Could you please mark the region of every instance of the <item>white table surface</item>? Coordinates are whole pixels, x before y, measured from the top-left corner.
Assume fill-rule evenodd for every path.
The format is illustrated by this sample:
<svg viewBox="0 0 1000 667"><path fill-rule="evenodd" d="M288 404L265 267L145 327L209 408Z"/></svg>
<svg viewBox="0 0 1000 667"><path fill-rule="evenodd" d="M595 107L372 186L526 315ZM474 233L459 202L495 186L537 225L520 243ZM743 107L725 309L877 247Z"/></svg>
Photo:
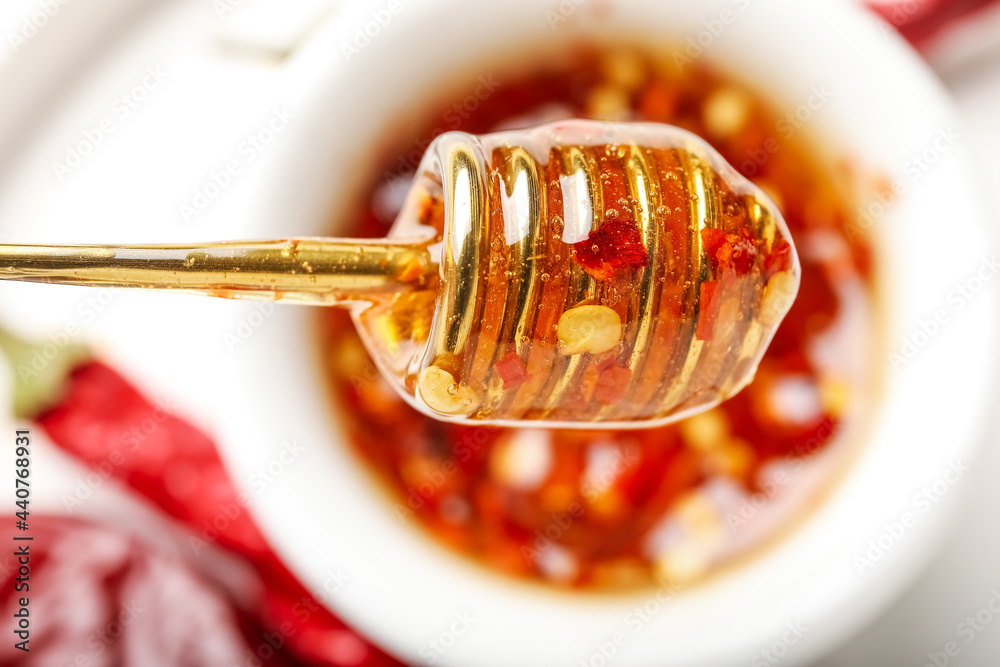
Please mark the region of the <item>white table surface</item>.
<svg viewBox="0 0 1000 667"><path fill-rule="evenodd" d="M38 0L4 0L0 11L0 173L0 241L53 242L212 240L240 236L240 226L270 148L251 160L202 214L186 222L179 208L210 181L210 173L238 154L239 143L266 123L275 109L290 103L303 83L284 58L320 19L335 14L339 3L325 0L226 0L234 9L221 16L212 0L68 0L15 52L10 34L23 35L24 21L39 12ZM2 323L27 335L43 337L75 322L104 355L142 379L154 396L174 400L180 411L211 431L213 416L239 353L228 350L223 341L243 312L241 305L167 295L115 293L99 312L86 304L89 292L32 285L4 285L0 314ZM951 640L961 651L948 664L969 667L1000 665L1000 614L970 638L957 627L984 607L1000 588L1000 441L996 420L984 433L984 454L972 474L968 506L942 552L918 582L862 633L819 663L817 667L924 665ZM963 117L966 136L978 159L994 222L1000 221L1000 48L982 50L958 64L948 51L934 57ZM141 504L121 505L122 491L110 483L100 485L73 513L122 523L172 549L171 533ZM37 508L66 512L65 492L79 485L87 471L43 442L35 462ZM67 148L98 128L108 118L113 130L69 173L58 174L53 163L66 161ZM162 74L125 116L119 101L145 79L150 67ZM0 371L0 405L10 405L6 365ZM195 382L175 372L177 365L207 369ZM0 431L13 427L13 417L0 414ZM990 29L1000 46L1000 23ZM0 475L12 464L3 457Z"/></svg>

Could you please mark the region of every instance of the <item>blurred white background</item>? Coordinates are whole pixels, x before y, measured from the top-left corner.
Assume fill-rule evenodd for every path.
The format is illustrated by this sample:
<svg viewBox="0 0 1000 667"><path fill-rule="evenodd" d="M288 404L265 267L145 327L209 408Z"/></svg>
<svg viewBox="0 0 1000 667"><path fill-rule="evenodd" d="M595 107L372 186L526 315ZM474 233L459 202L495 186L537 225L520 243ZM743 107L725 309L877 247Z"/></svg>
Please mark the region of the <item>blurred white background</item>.
<svg viewBox="0 0 1000 667"><path fill-rule="evenodd" d="M277 113L294 113L294 98L308 83L308 74L295 71L293 56L319 24L337 14L338 0L3 0L0 13L0 241L79 242L197 241L241 237L240 225L272 146L265 146L251 156L240 147ZM239 305L155 295L116 294L97 309L85 304L88 295L68 288L53 293L33 285L5 285L0 321L23 334L43 337L76 321L105 354L210 430L239 354L223 342L242 312ZM967 509L931 567L883 616L817 667L925 665L943 666L945 644L954 640L961 651L946 664L973 667L1000 665L1000 613L969 635L964 624L1000 595L1000 440L996 421L985 430L983 454L966 483ZM981 166L981 185L995 222L1000 221L1000 14L994 11L933 46L927 55L953 95L965 123L962 135ZM66 511L64 494L78 485L84 471L43 444L34 463L38 482L36 501L54 511ZM121 494L109 484L93 490L95 500L78 512L149 528L156 525L145 508L120 503ZM224 164L238 159L240 174L227 179L217 176ZM196 379L177 374L178 365L206 370ZM0 405L9 405L8 378L0 376ZM11 417L3 413L0 425L12 428Z"/></svg>

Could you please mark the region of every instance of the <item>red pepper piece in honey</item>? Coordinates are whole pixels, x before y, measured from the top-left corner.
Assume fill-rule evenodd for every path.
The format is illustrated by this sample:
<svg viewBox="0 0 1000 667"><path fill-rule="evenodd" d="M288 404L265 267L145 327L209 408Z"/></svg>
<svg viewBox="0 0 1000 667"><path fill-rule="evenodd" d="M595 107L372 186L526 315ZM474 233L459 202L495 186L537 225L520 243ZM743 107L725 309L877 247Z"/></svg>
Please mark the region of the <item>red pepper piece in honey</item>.
<svg viewBox="0 0 1000 667"><path fill-rule="evenodd" d="M726 235L724 230L715 228L706 228L701 230L701 237L705 252L706 257L708 258L710 269L717 273L719 269L719 262L718 255L720 250L726 243Z"/></svg>
<svg viewBox="0 0 1000 667"><path fill-rule="evenodd" d="M591 234L588 239L574 244L576 262L589 274L599 280L611 280L617 270L644 267L648 262L648 253L643 243L641 232L632 220L624 218L607 222Z"/></svg>
<svg viewBox="0 0 1000 667"><path fill-rule="evenodd" d="M702 229L701 234L703 243L712 269L716 271L733 270L737 276L745 276L752 268L757 255L757 249L754 240L748 231L742 230L737 234L727 233L720 229Z"/></svg>
<svg viewBox="0 0 1000 667"><path fill-rule="evenodd" d="M714 326L719 310L719 280L703 282L700 287L700 308L698 321L695 334L697 340L712 340Z"/></svg>
<svg viewBox="0 0 1000 667"><path fill-rule="evenodd" d="M444 225L444 203L440 198L432 197L426 197L421 201L418 216L420 224L431 227L440 234L443 233Z"/></svg>
<svg viewBox="0 0 1000 667"><path fill-rule="evenodd" d="M788 268L789 264L789 258L791 251L791 247L789 243L783 239L779 239L775 244L774 248L767 254L764 264L764 277L767 281L775 274Z"/></svg>
<svg viewBox="0 0 1000 667"><path fill-rule="evenodd" d="M611 359L601 363L598 369L598 381L595 393L596 400L603 405L612 405L623 399L630 381L632 373L630 369L619 366Z"/></svg>
<svg viewBox="0 0 1000 667"><path fill-rule="evenodd" d="M525 382L529 377L525 365L518 355L515 351L511 351L497 362L494 366L496 372L502 381L504 390L515 388Z"/></svg>
<svg viewBox="0 0 1000 667"><path fill-rule="evenodd" d="M728 252L724 249L720 249L720 260L733 268L738 276L746 276L752 268L757 256L757 243L748 230L742 228L738 234L727 234Z"/></svg>

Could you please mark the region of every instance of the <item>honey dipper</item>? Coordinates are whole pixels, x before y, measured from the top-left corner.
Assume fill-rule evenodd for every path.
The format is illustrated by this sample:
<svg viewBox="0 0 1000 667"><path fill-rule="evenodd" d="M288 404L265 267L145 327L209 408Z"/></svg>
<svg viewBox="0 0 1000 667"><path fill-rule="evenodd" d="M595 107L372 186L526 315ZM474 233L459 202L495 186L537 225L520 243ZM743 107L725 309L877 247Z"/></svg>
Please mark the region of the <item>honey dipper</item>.
<svg viewBox="0 0 1000 667"><path fill-rule="evenodd" d="M78 246L0 245L0 278L23 281L151 289L349 307L366 345L386 379L415 407L438 419L508 425L595 428L647 427L681 419L725 400L746 385L798 289L799 265L786 225L774 204L700 138L676 127L647 123L605 123L577 120L478 136L454 132L441 135L426 150L403 209L385 240L311 238L173 246Z"/></svg>

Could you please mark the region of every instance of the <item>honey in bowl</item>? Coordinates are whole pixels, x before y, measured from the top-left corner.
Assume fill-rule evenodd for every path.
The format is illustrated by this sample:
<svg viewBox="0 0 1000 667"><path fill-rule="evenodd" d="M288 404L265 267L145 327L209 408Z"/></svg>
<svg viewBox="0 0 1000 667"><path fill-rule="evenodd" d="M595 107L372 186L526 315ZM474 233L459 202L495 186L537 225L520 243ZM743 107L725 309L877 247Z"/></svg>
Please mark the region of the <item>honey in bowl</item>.
<svg viewBox="0 0 1000 667"><path fill-rule="evenodd" d="M504 83L476 109L454 113L454 103L469 92L462 89L429 114L417 140L423 144L447 129L482 134L574 118L665 123L681 127L709 141L726 160L769 195L783 215L799 253L801 282L796 300L760 362L755 381L720 406L676 424L648 429L591 431L519 429L435 421L407 404L377 372L346 313L322 310L322 340L335 400L351 445L388 488L400 521L418 521L434 537L497 571L565 587L618 590L666 578L692 582L767 541L795 520L831 481L849 434L873 408L868 398L877 379L867 361L877 338L872 302L872 252L865 239L851 234L853 206L838 185L841 176L814 158L815 148L755 91L719 73L694 64L683 72L651 55L624 49L588 47L529 72L499 77ZM414 136L401 136L369 179L357 228L336 230L356 236L384 237L405 202L393 194L407 191L418 164L399 159L414 148ZM600 225L630 218L625 204L612 200ZM529 383L530 371L513 366L498 381Z"/></svg>

